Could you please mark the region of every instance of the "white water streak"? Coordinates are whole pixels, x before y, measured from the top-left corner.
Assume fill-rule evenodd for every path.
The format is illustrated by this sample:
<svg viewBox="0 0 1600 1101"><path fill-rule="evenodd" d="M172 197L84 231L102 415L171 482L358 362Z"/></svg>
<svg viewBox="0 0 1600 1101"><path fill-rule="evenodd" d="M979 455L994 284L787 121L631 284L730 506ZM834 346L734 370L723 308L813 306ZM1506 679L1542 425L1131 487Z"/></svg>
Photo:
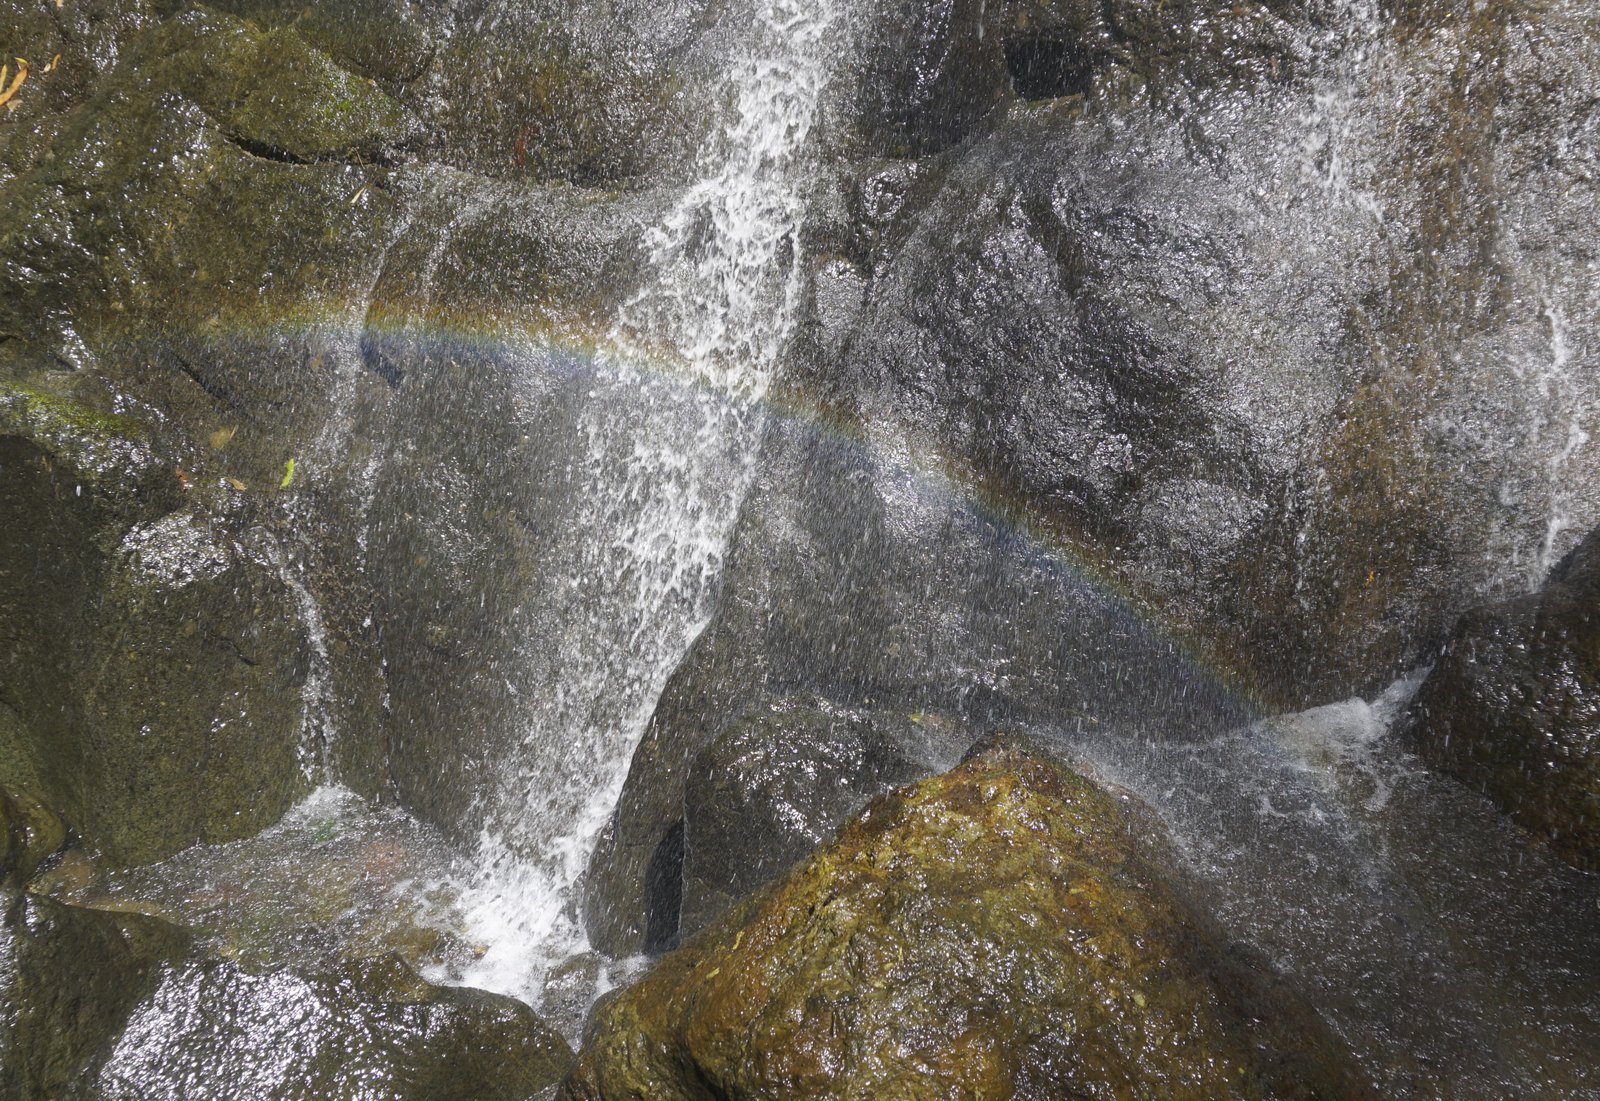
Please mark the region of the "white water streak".
<svg viewBox="0 0 1600 1101"><path fill-rule="evenodd" d="M727 539L751 477L761 424L759 405L792 326L799 289L797 261L810 133L831 62L827 45L834 14L813 0L760 0L752 41L727 78L733 108L730 126L707 141L698 158L702 173L650 239L649 279L619 313L581 424L589 452L572 521L538 621L558 625L542 641L548 652L527 655L549 692L533 705L526 736L498 772L472 880L462 899L469 927L488 952L464 981L528 997L537 991L549 965L586 947L573 899L593 843L618 798L628 763L665 683L708 618ZM640 372L633 364L663 362L668 371Z"/></svg>
<svg viewBox="0 0 1600 1101"><path fill-rule="evenodd" d="M1539 372L1538 385L1543 402L1566 412L1565 422L1558 431L1561 441L1548 459L1548 478L1550 493L1546 530L1539 552L1534 576L1530 578L1530 589L1536 590L1560 556L1558 539L1576 524L1572 517L1573 494L1565 476L1570 460L1590 439L1581 422L1588 409L1581 399L1581 391L1571 372L1573 356L1568 340L1567 323L1559 306L1551 301L1542 311L1550 326L1549 365ZM1535 440L1548 425L1541 419L1535 428Z"/></svg>

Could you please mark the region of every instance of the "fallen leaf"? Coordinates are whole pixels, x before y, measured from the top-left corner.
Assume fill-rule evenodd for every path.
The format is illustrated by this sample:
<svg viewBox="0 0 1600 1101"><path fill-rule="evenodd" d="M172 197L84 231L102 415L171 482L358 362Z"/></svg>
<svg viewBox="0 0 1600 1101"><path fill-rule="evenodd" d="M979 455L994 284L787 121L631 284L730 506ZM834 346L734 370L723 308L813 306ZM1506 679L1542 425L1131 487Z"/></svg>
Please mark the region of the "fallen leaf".
<svg viewBox="0 0 1600 1101"><path fill-rule="evenodd" d="M285 473L280 483L280 488L288 488L293 480L295 472L296 462L295 458L291 457L287 461L285 465Z"/></svg>
<svg viewBox="0 0 1600 1101"><path fill-rule="evenodd" d="M233 439L237 431L237 425L225 428L219 429L211 433L208 438L211 447L216 450L222 449Z"/></svg>
<svg viewBox="0 0 1600 1101"><path fill-rule="evenodd" d="M11 82L0 91L0 106L4 105L12 99L28 76L29 68L27 61L21 57L17 58L18 70ZM4 75L9 66L0 70L0 84L4 84Z"/></svg>
<svg viewBox="0 0 1600 1101"><path fill-rule="evenodd" d="M58 66L61 58L61 54L57 53L52 58L42 69L42 73L48 74L54 71Z"/></svg>
<svg viewBox="0 0 1600 1101"><path fill-rule="evenodd" d="M190 475L181 466L174 468L175 475L180 486L183 490L188 491L192 485L192 481Z"/></svg>
<svg viewBox="0 0 1600 1101"><path fill-rule="evenodd" d="M229 477L226 480L231 487L237 491L243 492L248 489L247 484L237 478Z"/></svg>

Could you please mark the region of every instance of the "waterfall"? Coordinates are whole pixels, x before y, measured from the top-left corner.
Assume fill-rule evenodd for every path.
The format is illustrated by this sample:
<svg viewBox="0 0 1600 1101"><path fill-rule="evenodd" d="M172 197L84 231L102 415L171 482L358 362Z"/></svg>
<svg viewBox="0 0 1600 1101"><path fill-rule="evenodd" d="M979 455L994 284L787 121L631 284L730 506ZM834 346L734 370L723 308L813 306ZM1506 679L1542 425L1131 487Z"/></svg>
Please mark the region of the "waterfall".
<svg viewBox="0 0 1600 1101"><path fill-rule="evenodd" d="M572 899L595 838L617 800L630 758L667 679L707 620L729 532L751 477L767 383L791 327L798 293L797 237L804 214L808 140L830 70L831 10L804 0L758 0L751 38L725 78L732 117L700 149L694 181L650 238L646 278L623 307L597 360L580 430L588 455L575 477L576 503L534 614L545 649L525 654L543 698L528 701L523 738L502 762L485 797L484 826L461 899L469 934L488 950L464 981L525 996L538 991L545 968L585 946Z"/></svg>

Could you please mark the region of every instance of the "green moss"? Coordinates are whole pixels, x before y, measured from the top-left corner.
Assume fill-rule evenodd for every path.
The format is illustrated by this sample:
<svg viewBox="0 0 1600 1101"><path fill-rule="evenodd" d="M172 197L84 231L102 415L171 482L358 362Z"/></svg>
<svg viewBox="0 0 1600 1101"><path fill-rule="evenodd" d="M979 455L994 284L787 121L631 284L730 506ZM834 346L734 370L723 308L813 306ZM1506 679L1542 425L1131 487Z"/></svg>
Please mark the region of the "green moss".
<svg viewBox="0 0 1600 1101"><path fill-rule="evenodd" d="M99 410L77 401L40 390L17 381L0 379L0 433L65 439L102 437L123 440L143 440L149 436L146 426L134 418Z"/></svg>

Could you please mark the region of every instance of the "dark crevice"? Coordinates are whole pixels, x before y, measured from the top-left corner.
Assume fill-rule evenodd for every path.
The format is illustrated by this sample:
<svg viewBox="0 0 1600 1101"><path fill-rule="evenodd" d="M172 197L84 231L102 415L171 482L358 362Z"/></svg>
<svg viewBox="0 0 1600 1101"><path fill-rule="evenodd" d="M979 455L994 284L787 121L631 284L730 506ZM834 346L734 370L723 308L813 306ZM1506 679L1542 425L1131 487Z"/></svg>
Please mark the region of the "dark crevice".
<svg viewBox="0 0 1600 1101"><path fill-rule="evenodd" d="M682 877L685 851L685 823L680 819L669 830L650 859L645 878L646 924L644 948L648 954L655 955L669 951L678 945L683 889Z"/></svg>
<svg viewBox="0 0 1600 1101"><path fill-rule="evenodd" d="M369 319L368 326L360 338L360 352L365 368L378 375L393 388L398 388L405 379L405 367L383 351L382 337L374 332Z"/></svg>
<svg viewBox="0 0 1600 1101"><path fill-rule="evenodd" d="M305 166L334 164L360 168L367 167L390 168L395 166L395 160L388 150L375 150L364 152L355 152L345 155L324 155L302 156L282 147L236 133L227 133L226 138L229 143L256 158L294 166ZM368 180L368 185L384 191L388 186L383 180Z"/></svg>
<svg viewBox="0 0 1600 1101"><path fill-rule="evenodd" d="M1095 55L1079 40L1065 36L1042 35L1009 38L1004 44L1006 65L1014 90L1025 100L1037 100L1084 94L1091 90L1095 67Z"/></svg>
<svg viewBox="0 0 1600 1101"><path fill-rule="evenodd" d="M211 397L241 417L246 417L250 414L229 391L206 377L180 353L173 351L172 358L179 370Z"/></svg>
<svg viewBox="0 0 1600 1101"><path fill-rule="evenodd" d="M233 652L237 660L241 663L249 667L255 667L259 665L259 661L248 656L235 639L230 638L226 640L229 647Z"/></svg>
<svg viewBox="0 0 1600 1101"><path fill-rule="evenodd" d="M236 134L227 134L227 141L254 157L280 163L303 166L315 163L315 161L303 158L285 149Z"/></svg>

